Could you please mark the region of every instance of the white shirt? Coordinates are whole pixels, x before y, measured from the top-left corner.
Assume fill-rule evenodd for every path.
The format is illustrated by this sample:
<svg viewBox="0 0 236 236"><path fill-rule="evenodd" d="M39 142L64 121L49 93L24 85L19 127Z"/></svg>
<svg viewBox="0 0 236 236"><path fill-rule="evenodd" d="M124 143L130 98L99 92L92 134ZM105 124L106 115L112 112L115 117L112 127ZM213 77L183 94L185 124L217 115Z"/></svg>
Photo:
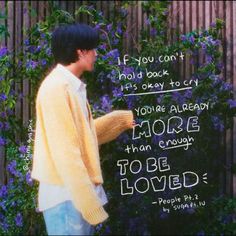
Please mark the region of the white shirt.
<svg viewBox="0 0 236 236"><path fill-rule="evenodd" d="M54 185L42 182L39 183L38 200L38 211L43 211L67 200L72 200L70 193L66 188L58 185ZM83 103L81 104L83 109L87 119L89 120L89 115L86 104L87 99L86 84L84 83L79 79L65 67L61 64L57 64L56 68L60 70L65 76L69 76L75 80L78 85L77 89L79 102ZM101 185L94 186L96 192L98 196L101 201L102 205L105 205L108 201L108 200L102 185L100 184Z"/></svg>

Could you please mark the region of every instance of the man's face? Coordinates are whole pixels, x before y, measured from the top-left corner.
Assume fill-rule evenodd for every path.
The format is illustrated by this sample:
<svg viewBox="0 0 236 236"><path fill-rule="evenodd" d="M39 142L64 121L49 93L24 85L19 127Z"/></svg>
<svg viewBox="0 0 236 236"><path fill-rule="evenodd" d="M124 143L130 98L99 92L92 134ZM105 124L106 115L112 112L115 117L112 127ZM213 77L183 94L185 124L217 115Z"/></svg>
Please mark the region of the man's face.
<svg viewBox="0 0 236 236"><path fill-rule="evenodd" d="M94 62L95 64L97 54L96 49L93 49L89 50L84 50L79 52L80 60L79 60L80 62L83 66L84 71L93 71L94 67Z"/></svg>

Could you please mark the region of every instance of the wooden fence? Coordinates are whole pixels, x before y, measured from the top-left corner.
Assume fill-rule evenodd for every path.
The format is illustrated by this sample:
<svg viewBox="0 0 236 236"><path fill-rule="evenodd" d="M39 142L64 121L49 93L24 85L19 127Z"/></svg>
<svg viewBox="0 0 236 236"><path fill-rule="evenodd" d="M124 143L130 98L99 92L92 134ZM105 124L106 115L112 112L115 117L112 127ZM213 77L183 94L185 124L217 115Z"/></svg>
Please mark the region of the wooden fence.
<svg viewBox="0 0 236 236"><path fill-rule="evenodd" d="M175 30L181 33L185 33L200 28L207 29L216 18L222 18L225 22L225 27L222 31L223 38L224 66L224 70L222 75L226 81L232 83L234 90L234 94L236 99L236 1L172 1L169 8L169 28L168 33L170 42L175 41L176 37ZM44 20L46 15L50 14L47 1L4 1L0 0L0 12L4 13L8 12L8 18L0 23L6 25L10 33L10 37L2 40L1 45L5 45L11 50L18 50L25 38L22 31L23 27L28 28L35 24L37 21ZM226 172L220 177L222 181L222 191L232 195L236 197L236 175L232 174L231 169L231 165L236 163L236 125L234 128L226 131L222 139L225 145L225 160ZM141 1L137 1L135 6L132 5L129 9L129 16L127 20L128 36L124 42L124 51L132 51L133 40L137 40L141 28L146 26L145 24L146 14L142 12ZM25 98L21 101L18 101L15 111L16 116L22 117L24 125L27 125L29 120L35 110ZM105 16L112 19L111 10L115 7L119 7L120 1L92 1L92 3L98 10L102 10ZM82 5L90 5L89 1L54 1L63 9L73 14L78 7ZM0 183L6 182L6 172L5 174L6 163L4 157L5 153L3 148L0 148ZM193 67L189 62L187 57L180 69L183 78L187 77L191 74ZM26 81L21 85L16 85L16 89L24 93L22 95L30 94L30 84ZM32 16L29 12L31 6L35 11L36 15ZM78 19L78 21L89 21L89 18L83 19ZM203 60L200 55L199 61ZM234 125L236 122L236 118L234 118Z"/></svg>

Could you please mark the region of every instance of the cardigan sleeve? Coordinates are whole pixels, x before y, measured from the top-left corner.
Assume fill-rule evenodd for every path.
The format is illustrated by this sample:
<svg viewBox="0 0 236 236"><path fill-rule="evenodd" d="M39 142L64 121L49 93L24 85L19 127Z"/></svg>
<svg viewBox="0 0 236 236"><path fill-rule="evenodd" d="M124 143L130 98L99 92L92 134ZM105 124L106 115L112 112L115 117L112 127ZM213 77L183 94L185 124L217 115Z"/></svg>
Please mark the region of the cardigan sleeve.
<svg viewBox="0 0 236 236"><path fill-rule="evenodd" d="M94 119L96 130L98 142L99 145L106 143L113 140L118 137L121 133L130 128L131 128L134 117L132 110L116 110L114 111L109 113L105 115L98 118Z"/></svg>
<svg viewBox="0 0 236 236"><path fill-rule="evenodd" d="M49 90L48 86L42 91L37 105L43 120L44 126L44 131L46 135L47 144L57 172L70 192L76 208L81 212L83 216L90 224L95 225L102 222L108 218L108 214L104 209L95 191L93 183L90 179L86 168L81 156L79 145L79 139L80 137L76 128L70 108L69 101L69 90L66 85L58 85L54 83Z"/></svg>

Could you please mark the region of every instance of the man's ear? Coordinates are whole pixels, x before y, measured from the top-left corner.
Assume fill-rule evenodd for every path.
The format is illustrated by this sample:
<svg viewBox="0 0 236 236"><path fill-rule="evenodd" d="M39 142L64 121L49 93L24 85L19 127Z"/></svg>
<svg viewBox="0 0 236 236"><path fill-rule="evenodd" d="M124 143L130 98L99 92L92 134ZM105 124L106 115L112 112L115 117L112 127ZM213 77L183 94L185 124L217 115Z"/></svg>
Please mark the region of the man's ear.
<svg viewBox="0 0 236 236"><path fill-rule="evenodd" d="M79 58L81 58L85 56L86 52L86 50L77 49L77 53Z"/></svg>
<svg viewBox="0 0 236 236"><path fill-rule="evenodd" d="M77 51L78 59L80 59L83 55L82 56L82 52L79 48Z"/></svg>

